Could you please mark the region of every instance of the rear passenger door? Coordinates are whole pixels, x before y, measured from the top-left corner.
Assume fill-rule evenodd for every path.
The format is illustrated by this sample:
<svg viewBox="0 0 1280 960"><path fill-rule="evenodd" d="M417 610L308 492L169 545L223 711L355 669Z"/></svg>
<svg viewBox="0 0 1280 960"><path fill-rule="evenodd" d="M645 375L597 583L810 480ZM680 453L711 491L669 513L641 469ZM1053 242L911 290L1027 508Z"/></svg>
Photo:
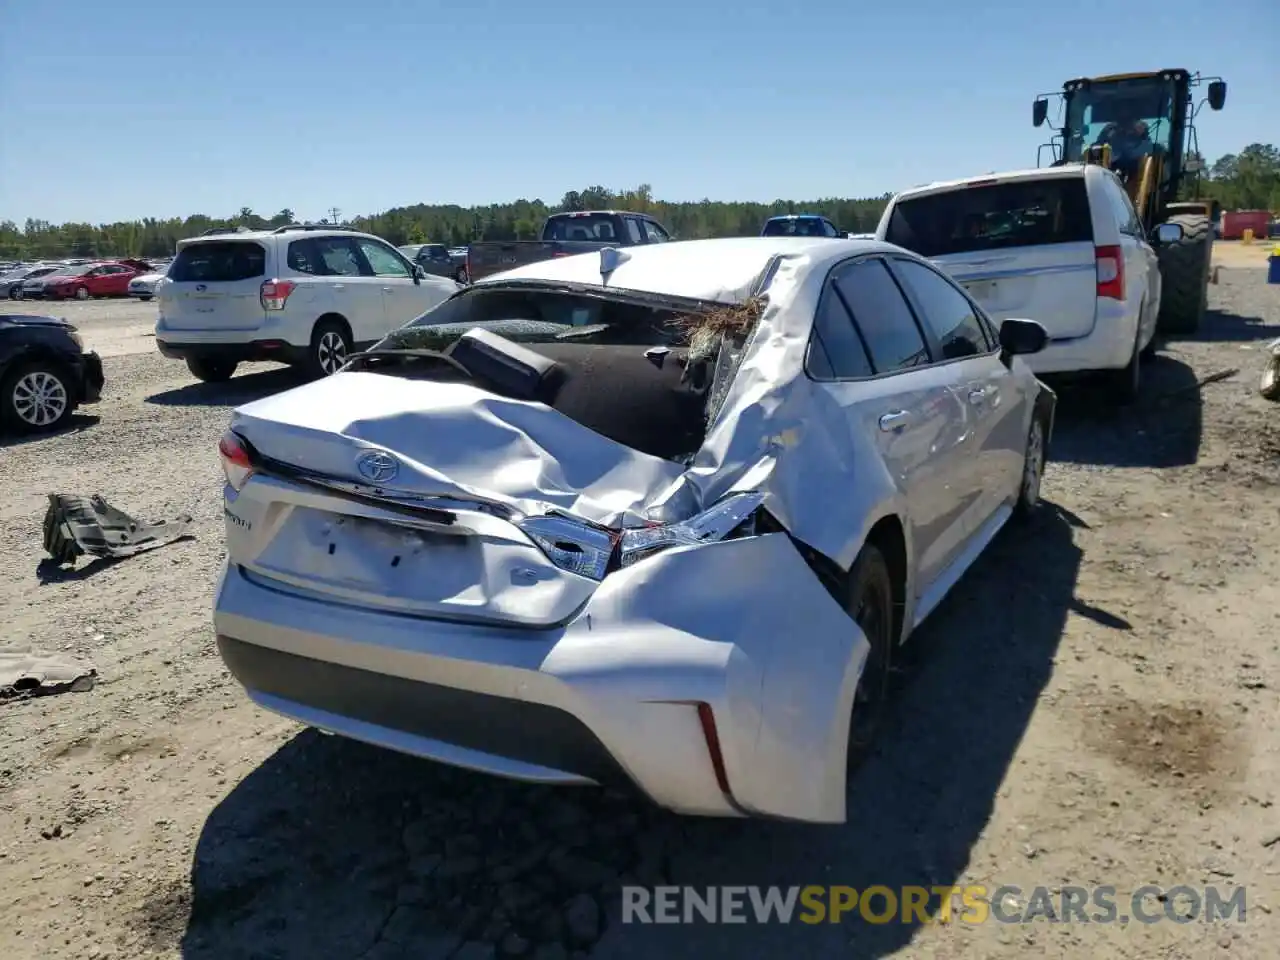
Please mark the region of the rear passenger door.
<svg viewBox="0 0 1280 960"><path fill-rule="evenodd" d="M300 283L301 290L305 291L306 299L301 301L312 315L305 319L310 325L323 314L337 313L348 321L355 342L359 343L378 338L385 323L385 312L382 302L381 282L375 277L352 237L340 235L319 235L291 241L288 250L288 266L295 271L315 278ZM301 336L305 331L298 330L296 335ZM293 308L293 296L288 307Z"/></svg>
<svg viewBox="0 0 1280 960"><path fill-rule="evenodd" d="M966 488L964 511L966 536L978 534L1018 488L1025 446L1024 425L1028 400L1018 380L1002 361L994 332L982 321L979 310L953 282L931 266L902 256L888 260L932 342L940 367L951 372L949 380L968 435L968 454L959 466L964 479L956 481Z"/></svg>
<svg viewBox="0 0 1280 960"><path fill-rule="evenodd" d="M382 326L365 339L376 339L397 328L420 314L421 310L416 309L417 288L413 282L412 266L388 245L370 238L361 237L355 241L372 272L380 282L383 310Z"/></svg>
<svg viewBox="0 0 1280 960"><path fill-rule="evenodd" d="M889 474L905 507L907 532L918 571L917 597L941 575L963 542L964 491L954 482L964 458L970 452L962 415L949 381L952 371L932 365L930 349L901 290L883 260L874 257L848 261L831 272L821 297L805 365L810 377L820 382L846 420L853 452L871 449ZM858 497L857 470L875 468L853 463L848 496Z"/></svg>

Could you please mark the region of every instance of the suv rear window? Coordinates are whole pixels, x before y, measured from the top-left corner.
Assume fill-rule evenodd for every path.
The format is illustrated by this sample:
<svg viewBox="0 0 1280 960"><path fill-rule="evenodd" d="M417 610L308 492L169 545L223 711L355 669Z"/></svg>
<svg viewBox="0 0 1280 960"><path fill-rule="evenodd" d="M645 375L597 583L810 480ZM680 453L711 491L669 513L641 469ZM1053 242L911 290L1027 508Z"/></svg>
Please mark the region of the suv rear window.
<svg viewBox="0 0 1280 960"><path fill-rule="evenodd" d="M265 275L265 250L257 243L250 241L212 241L188 245L179 252L168 272L169 279L176 282L230 282L253 279Z"/></svg>
<svg viewBox="0 0 1280 960"><path fill-rule="evenodd" d="M817 218L807 218L772 219L766 222L762 232L762 236L787 236L816 237L835 236L834 232L828 229L825 222Z"/></svg>
<svg viewBox="0 0 1280 960"><path fill-rule="evenodd" d="M588 214L586 215L566 215L550 217L545 225L542 239L558 241L616 241L621 239L615 232L616 217L608 214Z"/></svg>
<svg viewBox="0 0 1280 960"><path fill-rule="evenodd" d="M1091 216L1083 177L1059 177L971 187L910 198L895 203L885 236L887 241L927 257L1006 248L1093 241Z"/></svg>

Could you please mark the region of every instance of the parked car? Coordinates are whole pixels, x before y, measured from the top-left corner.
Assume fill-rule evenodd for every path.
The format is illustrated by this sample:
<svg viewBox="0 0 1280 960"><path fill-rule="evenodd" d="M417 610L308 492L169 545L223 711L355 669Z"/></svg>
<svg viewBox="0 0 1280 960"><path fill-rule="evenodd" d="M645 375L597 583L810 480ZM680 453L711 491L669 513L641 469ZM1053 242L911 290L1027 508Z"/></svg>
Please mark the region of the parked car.
<svg viewBox="0 0 1280 960"><path fill-rule="evenodd" d="M655 219L645 214L620 211L583 211L552 214L544 223L539 241L498 241L478 242L469 245L465 268L471 282L493 274L527 264L597 250L604 247L621 247L668 242L673 239L665 227Z"/></svg>
<svg viewBox="0 0 1280 960"><path fill-rule="evenodd" d="M62 426L80 404L93 404L99 399L104 385L103 363L95 352L85 352L75 326L62 319L44 316L0 314L0 428L25 433L54 430Z"/></svg>
<svg viewBox="0 0 1280 960"><path fill-rule="evenodd" d="M271 230L215 234L180 241L178 255L154 291L160 312L155 329L158 350L166 357L185 360L190 371L201 380L215 382L228 380L242 361L273 361L302 366L318 377L337 371L355 347L370 344L461 289L454 281L426 274L385 241L372 235L325 225L290 225Z"/></svg>
<svg viewBox="0 0 1280 960"><path fill-rule="evenodd" d="M0 290L10 299L22 299L24 295L24 286L27 280L38 280L62 268L60 265L39 264L18 269L0 278Z"/></svg>
<svg viewBox="0 0 1280 960"><path fill-rule="evenodd" d="M151 270L151 265L143 261L130 259L108 262L90 263L64 271L56 271L45 278L39 295L47 299L74 299L84 300L94 297L122 297L128 295L130 282L133 278Z"/></svg>
<svg viewBox="0 0 1280 960"><path fill-rule="evenodd" d="M929 261L889 244L813 238L737 238L642 246L541 262L478 282L393 334L334 376L239 407L221 441L228 555L216 589L214 621L221 658L256 703L307 725L411 754L517 779L566 784L633 783L659 804L684 813L840 822L846 818L847 757L865 757L881 715L894 654L1009 519L1034 510L1057 400L1023 362L1047 339L1032 320L1009 319L998 329L958 285Z"/></svg>
<svg viewBox="0 0 1280 960"><path fill-rule="evenodd" d="M463 260L456 259L445 245L428 243L402 246L398 248L409 260L422 267L427 273L450 278L461 284L466 284L468 280L465 262L465 250Z"/></svg>
<svg viewBox="0 0 1280 960"><path fill-rule="evenodd" d="M128 296L135 297L144 302L151 300L154 296L156 284L166 276L167 269L154 268L151 272L135 274L129 281L127 290Z"/></svg>
<svg viewBox="0 0 1280 960"><path fill-rule="evenodd" d="M1163 225L1149 239L1119 177L1101 165L1072 165L974 177L907 190L894 197L885 209L876 236L930 258L954 276L993 319L1030 316L1042 324L1051 336L1047 347L1027 361L1036 373L1102 373L1114 399L1123 404L1139 394L1141 359L1157 347L1154 338L1161 297L1161 278L1153 243L1175 243L1182 235L1178 225Z"/></svg>
<svg viewBox="0 0 1280 960"><path fill-rule="evenodd" d="M771 217L765 223L761 231L761 236L788 236L842 238L847 235L825 216L810 214L794 214Z"/></svg>

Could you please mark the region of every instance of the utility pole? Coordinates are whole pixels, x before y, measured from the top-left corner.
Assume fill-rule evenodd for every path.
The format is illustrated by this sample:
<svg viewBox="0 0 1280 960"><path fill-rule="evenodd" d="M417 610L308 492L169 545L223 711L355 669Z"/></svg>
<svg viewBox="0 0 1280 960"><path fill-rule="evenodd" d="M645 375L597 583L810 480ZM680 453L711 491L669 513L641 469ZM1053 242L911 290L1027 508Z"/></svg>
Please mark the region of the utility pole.
<svg viewBox="0 0 1280 960"><path fill-rule="evenodd" d="M330 223L335 226L340 225L339 217L341 212L339 208L331 207L328 211L330 219Z"/></svg>

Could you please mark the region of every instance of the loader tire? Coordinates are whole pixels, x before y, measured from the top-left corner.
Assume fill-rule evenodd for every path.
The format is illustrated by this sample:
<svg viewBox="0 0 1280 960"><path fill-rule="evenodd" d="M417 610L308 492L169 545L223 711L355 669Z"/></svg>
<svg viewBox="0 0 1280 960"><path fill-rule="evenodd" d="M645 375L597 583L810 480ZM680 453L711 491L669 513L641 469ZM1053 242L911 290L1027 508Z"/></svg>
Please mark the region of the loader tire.
<svg viewBox="0 0 1280 960"><path fill-rule="evenodd" d="M1197 333L1207 307L1207 293L1213 238L1210 221L1203 216L1192 214L1177 214L1164 221L1182 226L1183 236L1179 241L1157 247L1162 283L1161 305L1157 323L1158 331L1165 334L1184 335Z"/></svg>

